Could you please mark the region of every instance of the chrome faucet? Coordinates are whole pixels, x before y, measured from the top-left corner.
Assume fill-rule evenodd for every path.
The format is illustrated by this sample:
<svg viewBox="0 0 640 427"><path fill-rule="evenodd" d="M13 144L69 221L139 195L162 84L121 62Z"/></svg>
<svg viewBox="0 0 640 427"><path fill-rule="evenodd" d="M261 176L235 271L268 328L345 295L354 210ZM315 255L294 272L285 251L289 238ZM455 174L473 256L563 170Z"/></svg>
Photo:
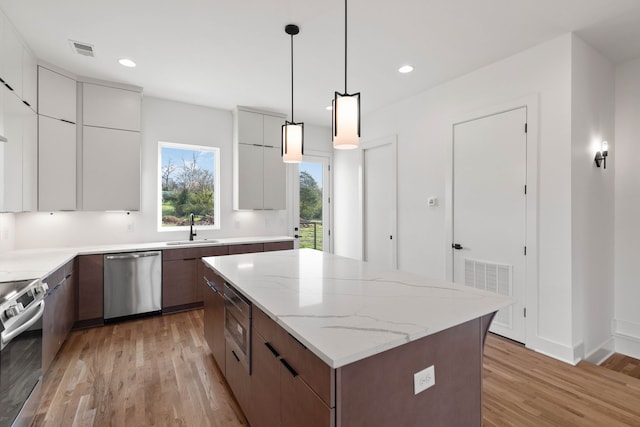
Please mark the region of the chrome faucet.
<svg viewBox="0 0 640 427"><path fill-rule="evenodd" d="M190 227L189 240L193 242L194 238L197 234L195 230L194 229L195 218L193 213L191 213L190 216Z"/></svg>

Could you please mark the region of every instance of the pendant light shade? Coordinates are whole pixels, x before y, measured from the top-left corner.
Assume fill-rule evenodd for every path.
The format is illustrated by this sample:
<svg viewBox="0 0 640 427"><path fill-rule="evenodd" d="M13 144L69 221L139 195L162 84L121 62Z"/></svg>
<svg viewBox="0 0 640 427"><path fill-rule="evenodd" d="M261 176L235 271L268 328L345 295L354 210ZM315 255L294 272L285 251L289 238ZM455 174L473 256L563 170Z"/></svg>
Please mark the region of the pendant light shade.
<svg viewBox="0 0 640 427"><path fill-rule="evenodd" d="M333 145L335 149L354 149L358 147L360 135L360 93L349 94L347 90L347 0L345 0L345 88L344 93L335 92L333 101L332 124L332 133Z"/></svg>
<svg viewBox="0 0 640 427"><path fill-rule="evenodd" d="M282 145L283 149L282 151L283 161L286 163L299 163L302 161L303 149L304 123L295 123L286 121L282 128Z"/></svg>
<svg viewBox="0 0 640 427"><path fill-rule="evenodd" d="M295 123L294 119L293 96L293 36L299 33L299 26L292 24L285 26L285 32L290 35L291 39L291 121L286 121L282 128L282 154L283 162L288 163L301 163L304 151L304 123Z"/></svg>
<svg viewBox="0 0 640 427"><path fill-rule="evenodd" d="M354 149L358 147L360 132L360 94L351 95L345 94L340 94L336 91L333 102L333 145L335 149Z"/></svg>

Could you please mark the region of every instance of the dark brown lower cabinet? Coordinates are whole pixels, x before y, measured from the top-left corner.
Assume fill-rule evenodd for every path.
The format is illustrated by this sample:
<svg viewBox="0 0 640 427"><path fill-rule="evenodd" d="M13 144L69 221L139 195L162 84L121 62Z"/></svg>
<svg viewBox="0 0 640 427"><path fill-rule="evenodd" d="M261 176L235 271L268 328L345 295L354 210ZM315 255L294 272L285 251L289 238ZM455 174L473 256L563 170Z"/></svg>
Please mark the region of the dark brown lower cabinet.
<svg viewBox="0 0 640 427"><path fill-rule="evenodd" d="M217 364L223 373L225 369L225 345L226 347L224 332L224 300L222 295L223 283L222 278L201 262L201 266L203 273L201 280L203 289L204 311L204 330L205 338Z"/></svg>
<svg viewBox="0 0 640 427"><path fill-rule="evenodd" d="M250 406L251 390L251 378L245 367L244 367L235 353L231 346L226 346L225 377L234 395L248 420L253 418L251 414Z"/></svg>
<svg viewBox="0 0 640 427"><path fill-rule="evenodd" d="M42 360L42 371L45 373L67 337L73 326L75 318L75 305L76 287L75 260L72 260L43 280L49 287L48 295L45 300L45 307L43 315L43 337Z"/></svg>
<svg viewBox="0 0 640 427"><path fill-rule="evenodd" d="M329 389L325 391L324 382L314 380L321 376L315 373L316 370L326 373L327 378L326 387L332 387L333 372L329 366L318 360L324 366L317 368L311 359L316 357L261 311L254 306L254 328L252 332L252 370L250 422L252 426L265 427L286 426L291 427L304 425L309 427L322 426L335 426L334 409L329 407L323 400L304 380L311 380L320 394L332 395Z"/></svg>
<svg viewBox="0 0 640 427"><path fill-rule="evenodd" d="M104 257L101 253L97 255L82 255L78 257L78 275L76 321L76 327L93 326L103 324L104 302Z"/></svg>

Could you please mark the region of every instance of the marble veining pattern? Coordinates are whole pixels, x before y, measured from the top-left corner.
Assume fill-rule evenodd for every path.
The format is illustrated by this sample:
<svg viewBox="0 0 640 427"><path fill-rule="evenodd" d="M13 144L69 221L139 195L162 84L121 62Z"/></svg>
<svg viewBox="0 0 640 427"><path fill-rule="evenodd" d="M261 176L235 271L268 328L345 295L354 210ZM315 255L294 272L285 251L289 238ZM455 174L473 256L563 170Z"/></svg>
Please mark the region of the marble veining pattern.
<svg viewBox="0 0 640 427"><path fill-rule="evenodd" d="M204 258L204 260L257 306L332 367L336 368L405 343L491 313L512 303L509 298L440 280L431 279L400 271L382 271L375 265L316 251L304 249L298 250Z"/></svg>

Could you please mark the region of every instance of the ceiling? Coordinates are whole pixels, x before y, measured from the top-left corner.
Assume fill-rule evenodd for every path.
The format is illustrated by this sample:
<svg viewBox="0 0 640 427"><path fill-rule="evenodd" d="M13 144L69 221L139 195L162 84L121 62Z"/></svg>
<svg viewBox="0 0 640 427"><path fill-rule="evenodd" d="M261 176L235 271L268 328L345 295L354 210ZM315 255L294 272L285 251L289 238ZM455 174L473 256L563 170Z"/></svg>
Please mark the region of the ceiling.
<svg viewBox="0 0 640 427"><path fill-rule="evenodd" d="M344 92L344 4L342 0L179 0L0 0L0 7L38 57L78 75L142 86L145 94L195 104L227 109L241 105L290 113L290 40L283 27L290 23L298 24L302 30L295 38L295 119L309 124L330 125L330 114L326 109L335 91ZM361 92L363 114L442 83L562 34L573 31L616 63L640 57L640 0L350 0L349 5L348 92ZM80 56L71 50L69 39L95 45L95 58ZM116 61L123 56L135 60L139 66L133 69L122 68ZM398 67L407 63L415 67L414 73L403 75L397 72Z"/></svg>

